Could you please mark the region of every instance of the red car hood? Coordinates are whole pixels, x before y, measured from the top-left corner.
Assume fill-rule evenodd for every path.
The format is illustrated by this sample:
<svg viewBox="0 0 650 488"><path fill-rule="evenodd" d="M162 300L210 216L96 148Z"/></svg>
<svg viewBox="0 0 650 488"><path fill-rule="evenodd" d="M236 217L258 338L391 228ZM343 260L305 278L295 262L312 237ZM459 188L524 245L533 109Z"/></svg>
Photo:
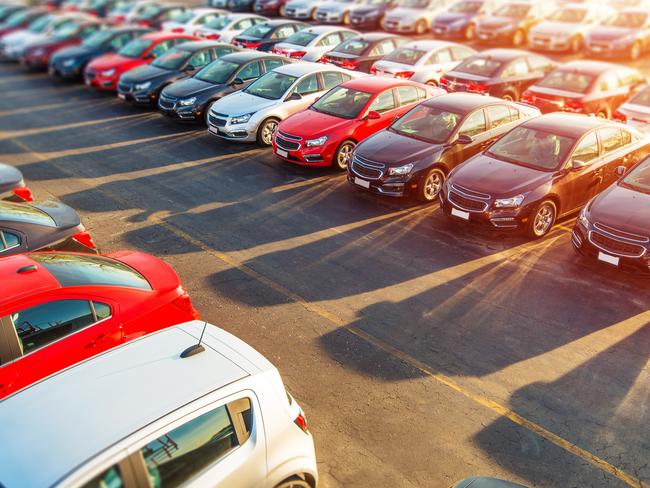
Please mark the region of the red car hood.
<svg viewBox="0 0 650 488"><path fill-rule="evenodd" d="M105 255L108 257L124 263L136 270L145 277L155 291L168 291L176 289L181 284L178 275L167 263L160 259L145 253L130 251L120 251Z"/></svg>
<svg viewBox="0 0 650 488"><path fill-rule="evenodd" d="M144 64L144 60L137 58L131 58L112 53L110 54L102 55L89 63L87 68L98 71L103 71L116 68L119 72L128 70Z"/></svg>
<svg viewBox="0 0 650 488"><path fill-rule="evenodd" d="M291 116L281 122L278 129L293 135L300 136L304 138L315 138L338 130L348 125L351 130L356 119L345 119L307 109Z"/></svg>

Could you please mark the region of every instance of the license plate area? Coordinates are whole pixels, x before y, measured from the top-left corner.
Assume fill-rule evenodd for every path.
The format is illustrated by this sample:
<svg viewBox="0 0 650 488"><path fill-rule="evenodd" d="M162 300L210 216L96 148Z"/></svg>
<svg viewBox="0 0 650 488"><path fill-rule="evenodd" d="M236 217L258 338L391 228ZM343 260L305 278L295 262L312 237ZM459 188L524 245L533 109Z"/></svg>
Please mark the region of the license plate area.
<svg viewBox="0 0 650 488"><path fill-rule="evenodd" d="M288 157L288 152L284 150L280 149L277 149L276 152L278 155L285 158Z"/></svg>
<svg viewBox="0 0 650 488"><path fill-rule="evenodd" d="M359 186L364 188L369 189L370 187L370 182L365 180L358 177L355 177L354 179L354 183Z"/></svg>
<svg viewBox="0 0 650 488"><path fill-rule="evenodd" d="M451 211L451 215L460 218L464 220L469 220L469 212L463 211L452 207Z"/></svg>
<svg viewBox="0 0 650 488"><path fill-rule="evenodd" d="M615 266L619 266L620 262L620 258L619 257L610 255L603 252L599 252L598 255L598 260Z"/></svg>

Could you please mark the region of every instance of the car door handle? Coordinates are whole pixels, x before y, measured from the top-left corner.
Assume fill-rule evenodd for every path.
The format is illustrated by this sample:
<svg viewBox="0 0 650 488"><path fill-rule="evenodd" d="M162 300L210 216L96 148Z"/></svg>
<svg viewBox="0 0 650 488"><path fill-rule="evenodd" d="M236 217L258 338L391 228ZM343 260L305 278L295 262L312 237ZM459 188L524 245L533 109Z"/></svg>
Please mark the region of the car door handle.
<svg viewBox="0 0 650 488"><path fill-rule="evenodd" d="M86 347L88 348L96 346L98 343L102 342L106 342L108 338L108 334L100 334L91 341Z"/></svg>
<svg viewBox="0 0 650 488"><path fill-rule="evenodd" d="M393 117L392 120L393 122L399 119L399 115L398 117L397 115Z"/></svg>

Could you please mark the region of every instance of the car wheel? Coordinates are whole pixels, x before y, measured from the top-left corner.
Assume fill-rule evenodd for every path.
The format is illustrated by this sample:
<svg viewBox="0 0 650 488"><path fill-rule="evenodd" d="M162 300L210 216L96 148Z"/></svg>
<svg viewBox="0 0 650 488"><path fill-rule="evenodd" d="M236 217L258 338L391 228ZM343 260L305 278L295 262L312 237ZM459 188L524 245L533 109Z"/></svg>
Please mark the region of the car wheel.
<svg viewBox="0 0 650 488"><path fill-rule="evenodd" d="M526 36L525 32L521 29L517 29L513 35L512 42L513 46L518 47L522 46L526 41Z"/></svg>
<svg viewBox="0 0 650 488"><path fill-rule="evenodd" d="M642 47L640 43L638 42L634 42L630 49L629 56L631 60L637 60L641 55Z"/></svg>
<svg viewBox="0 0 650 488"><path fill-rule="evenodd" d="M298 477L293 477L286 480L275 486L275 488L311 488L311 486L304 480Z"/></svg>
<svg viewBox="0 0 650 488"><path fill-rule="evenodd" d="M346 140L340 144L335 153L332 162L333 167L337 170L341 171L345 171L347 168L353 151L356 146L355 142L350 140Z"/></svg>
<svg viewBox="0 0 650 488"><path fill-rule="evenodd" d="M263 121L260 125L258 129L257 136L257 141L260 145L265 146L270 146L272 142L273 135L278 125L278 120L274 118L270 118Z"/></svg>
<svg viewBox="0 0 650 488"><path fill-rule="evenodd" d="M596 113L596 117L607 119L611 118L610 117L607 109L602 109Z"/></svg>
<svg viewBox="0 0 650 488"><path fill-rule="evenodd" d="M513 101L513 102L518 100L517 94L511 91L507 91L500 97L504 100L509 101Z"/></svg>
<svg viewBox="0 0 650 488"><path fill-rule="evenodd" d="M465 40L469 41L473 41L476 37L476 28L475 24L471 23L467 26L467 27L464 34Z"/></svg>
<svg viewBox="0 0 650 488"><path fill-rule="evenodd" d="M439 168L433 168L421 179L418 185L418 192L417 197L419 201L427 203L433 202L437 197L444 183L446 176L443 170Z"/></svg>
<svg viewBox="0 0 650 488"><path fill-rule="evenodd" d="M532 238L537 239L546 235L551 229L555 221L557 214L557 210L556 206L552 200L543 200L536 208L529 218L527 229L527 234Z"/></svg>
<svg viewBox="0 0 650 488"><path fill-rule="evenodd" d="M439 85L437 81L438 80L428 80L426 83L427 85L435 87L438 87Z"/></svg>
<svg viewBox="0 0 650 488"><path fill-rule="evenodd" d="M350 13L349 12L345 12L343 16L342 21L343 25L350 25L351 23Z"/></svg>
<svg viewBox="0 0 650 488"><path fill-rule="evenodd" d="M427 28L426 20L420 19L416 22L415 27L415 33L418 35L423 35Z"/></svg>
<svg viewBox="0 0 650 488"><path fill-rule="evenodd" d="M583 44L583 39L579 36L574 36L570 41L569 48L570 52L574 54L576 54L580 52L582 48Z"/></svg>

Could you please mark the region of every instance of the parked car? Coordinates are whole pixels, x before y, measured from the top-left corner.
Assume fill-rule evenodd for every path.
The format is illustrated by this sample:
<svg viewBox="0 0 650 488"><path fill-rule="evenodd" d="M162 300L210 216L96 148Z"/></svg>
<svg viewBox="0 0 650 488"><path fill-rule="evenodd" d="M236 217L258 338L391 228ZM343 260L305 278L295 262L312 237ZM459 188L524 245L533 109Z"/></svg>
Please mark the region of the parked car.
<svg viewBox="0 0 650 488"><path fill-rule="evenodd" d="M215 60L225 55L240 50L234 46L213 41L195 41L183 43L176 47L169 50L150 63L130 70L122 74L118 82L118 98L140 105L157 105L159 96L162 90L173 82L187 78Z"/></svg>
<svg viewBox="0 0 650 488"><path fill-rule="evenodd" d="M266 23L269 19L256 14L244 13L235 13L219 17L205 24L200 28L196 30L195 34L200 37L211 40L219 40L222 42L230 42L244 31L250 27L259 24Z"/></svg>
<svg viewBox="0 0 650 488"><path fill-rule="evenodd" d="M31 7L17 10L7 17L0 25L0 39L6 35L16 31L28 28L29 24L40 17L48 15L51 13L51 9L44 7Z"/></svg>
<svg viewBox="0 0 650 488"><path fill-rule="evenodd" d="M270 52L276 44L284 41L290 36L303 29L309 26L304 23L296 21L284 19L275 19L267 22L254 25L245 30L231 41L233 44L242 48L255 49L261 51Z"/></svg>
<svg viewBox="0 0 650 488"><path fill-rule="evenodd" d="M125 0L127 1L117 3L112 11L107 16L108 20L117 24L128 24L133 23L135 18L136 18L150 6L156 3L152 0Z"/></svg>
<svg viewBox="0 0 650 488"><path fill-rule="evenodd" d="M321 57L320 62L332 64L347 69L355 70L368 73L375 62L379 61L394 51L399 46L405 42L404 38L391 34L380 32L363 34L357 37L354 37L343 42L326 53Z"/></svg>
<svg viewBox="0 0 650 488"><path fill-rule="evenodd" d="M0 369L0 398L5 397L74 364L119 345L175 324L198 318L189 297L172 268L161 260L140 252L125 251L103 256L81 253L47 252L20 254L0 259L0 274L4 283L0 307L0 320L4 333L0 339L0 359L3 365Z"/></svg>
<svg viewBox="0 0 650 488"><path fill-rule="evenodd" d="M551 230L557 218L577 212L594 196L601 192L617 179L616 167L622 165L628 168L637 163L650 152L648 141L636 130L619 123L579 114L551 113L532 119L509 132L485 150L452 171L440 194L441 207L445 214L457 220L504 231L523 229L530 238L541 238Z"/></svg>
<svg viewBox="0 0 650 488"><path fill-rule="evenodd" d="M647 134L650 134L650 86L646 86L641 89L624 103L620 105L613 115L614 119L624 122Z"/></svg>
<svg viewBox="0 0 650 488"><path fill-rule="evenodd" d="M258 14L268 16L275 16L286 17L285 12L285 7L288 0L255 0L253 7L253 11Z"/></svg>
<svg viewBox="0 0 650 488"><path fill-rule="evenodd" d="M309 107L313 102L327 91L345 81L358 77L359 73L317 63L292 63L275 69L256 80L245 89L218 100L213 104L208 116L208 131L213 135L226 140L245 142L257 141L261 146L271 146L273 135L280 121L293 114Z"/></svg>
<svg viewBox="0 0 650 488"><path fill-rule="evenodd" d="M413 33L417 35L422 35L426 32L431 30L432 24L435 18L449 6L451 0L402 0L396 8L392 9L385 14L384 23L384 29L390 32L401 33Z"/></svg>
<svg viewBox="0 0 650 488"><path fill-rule="evenodd" d="M287 58L271 54L255 51L243 51L226 55L205 67L190 78L173 83L162 90L159 99L158 107L162 114L182 121L203 122L207 123L207 117L211 106L218 100L229 94L244 89L263 74L269 72L275 68L290 62Z"/></svg>
<svg viewBox="0 0 650 488"><path fill-rule="evenodd" d="M475 50L470 47L446 41L432 40L424 40L407 43L401 46L381 60L375 62L370 70L371 74L407 79L435 86L440 85L440 79L444 74L458 66L460 62L476 54Z"/></svg>
<svg viewBox="0 0 650 488"><path fill-rule="evenodd" d="M137 26L124 26L97 31L81 43L81 45L60 49L51 56L49 64L49 73L64 78L73 78L82 77L87 64L94 59L102 55L115 52L119 50L134 39L150 32L144 28Z"/></svg>
<svg viewBox="0 0 650 488"><path fill-rule="evenodd" d="M522 97L522 101L535 105L544 113L552 111L564 111L596 115L601 117L610 118L617 108L634 93L644 85L644 78L637 70L616 64L594 61L572 61L558 67L547 76L529 87Z"/></svg>
<svg viewBox="0 0 650 488"><path fill-rule="evenodd" d="M129 18L129 22L153 29L161 29L165 22L173 21L183 15L190 8L184 5L178 4L158 3L148 3L140 10Z"/></svg>
<svg viewBox="0 0 650 488"><path fill-rule="evenodd" d="M119 78L125 72L148 63L152 61L170 49L185 42L198 40L198 38L185 34L177 34L161 32L155 32L146 34L127 43L116 53L105 54L94 59L89 63L84 71L85 84L100 90L111 91L116 91Z"/></svg>
<svg viewBox="0 0 650 488"><path fill-rule="evenodd" d="M25 184L22 172L18 169L7 164L0 163L0 199L27 202L33 201L33 196L31 191L27 185Z"/></svg>
<svg viewBox="0 0 650 488"><path fill-rule="evenodd" d="M503 3L490 14L478 17L476 21L476 37L479 42L492 44L498 42L510 44L516 47L523 47L527 42L529 30L550 13L553 6L553 2L535 2L524 0L517 0Z"/></svg>
<svg viewBox="0 0 650 488"><path fill-rule="evenodd" d="M493 10L496 4L496 0L459 0L454 3L445 11L436 16L433 20L431 30L435 37L443 39L448 39L472 41L476 38L476 20L479 16L486 15Z"/></svg>
<svg viewBox="0 0 650 488"><path fill-rule="evenodd" d="M222 9L208 8L197 8L195 9L187 10L174 17L174 19L162 23L162 30L169 31L175 33L193 33L203 25L212 21L219 17L228 15L227 11Z"/></svg>
<svg viewBox="0 0 650 488"><path fill-rule="evenodd" d="M627 8L618 13L590 31L586 41L587 52L590 56L603 57L627 57L634 61L650 50L650 12L643 8Z"/></svg>
<svg viewBox="0 0 650 488"><path fill-rule="evenodd" d="M202 486L292 488L315 488L319 482L313 441L302 409L285 389L278 371L269 361L247 344L213 325L195 321L174 326L123 345L59 373L5 400L0 415L3 428L0 433L1 453L6 464L0 482L5 486L55 486L102 487L131 486L129 480L142 480L132 486ZM35 470L15 448L35 444L31 452L43 462ZM36 412L44 403L59 412L56 421ZM28 427L19 423L26 414L33 418ZM190 356L183 354L186 349L199 352ZM164 384L151 378L165 378Z"/></svg>
<svg viewBox="0 0 650 488"><path fill-rule="evenodd" d="M305 61L319 61L323 55L344 41L359 35L359 33L346 28L333 26L316 26L304 29L294 34L281 43L276 44L272 52L295 59L301 59Z"/></svg>
<svg viewBox="0 0 650 488"><path fill-rule="evenodd" d="M350 8L350 15L351 25L358 29L378 29L383 28L385 13L398 5L398 0L363 0Z"/></svg>
<svg viewBox="0 0 650 488"><path fill-rule="evenodd" d="M621 176L619 180L589 202L581 211L572 231L572 243L575 250L583 256L627 270L639 272L647 275L650 271L650 216L648 212L650 205L650 157L646 157L628 172L621 166L617 168L617 173Z"/></svg>
<svg viewBox="0 0 650 488"><path fill-rule="evenodd" d="M347 26L351 24L351 8L360 2L360 0L329 0L319 6L316 11L316 21L325 24L342 24Z"/></svg>
<svg viewBox="0 0 650 488"><path fill-rule="evenodd" d="M288 0L285 4L284 15L288 18L299 20L315 20L316 12L319 6L329 0Z"/></svg>
<svg viewBox="0 0 650 488"><path fill-rule="evenodd" d="M556 63L545 57L525 51L510 49L490 49L476 54L467 58L441 78L440 83L450 92L462 91L483 94L487 94L509 100L518 101L525 90L532 85L543 78L556 67Z"/></svg>
<svg viewBox="0 0 650 488"><path fill-rule="evenodd" d="M358 145L353 155L352 163L348 168L348 181L356 188L391 197L414 197L423 202L431 202L436 199L449 173L458 165L484 149L492 142L523 122L539 114L538 110L531 107L495 98L469 94L449 94L428 99L394 122L385 130L378 132Z"/></svg>
<svg viewBox="0 0 650 488"><path fill-rule="evenodd" d="M306 110L294 114L280 122L273 139L273 146L275 154L284 160L301 165L318 167L331 166L338 170L345 170L356 145L371 135L385 128L397 118L401 116L422 100L446 92L409 81L378 77L364 77L345 82L329 91L315 102Z"/></svg>
<svg viewBox="0 0 650 488"><path fill-rule="evenodd" d="M27 5L13 4L7 4L3 5L0 5L0 25L2 25L11 15L27 8Z"/></svg>

